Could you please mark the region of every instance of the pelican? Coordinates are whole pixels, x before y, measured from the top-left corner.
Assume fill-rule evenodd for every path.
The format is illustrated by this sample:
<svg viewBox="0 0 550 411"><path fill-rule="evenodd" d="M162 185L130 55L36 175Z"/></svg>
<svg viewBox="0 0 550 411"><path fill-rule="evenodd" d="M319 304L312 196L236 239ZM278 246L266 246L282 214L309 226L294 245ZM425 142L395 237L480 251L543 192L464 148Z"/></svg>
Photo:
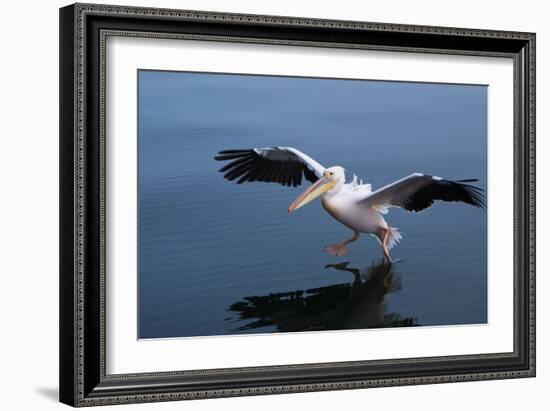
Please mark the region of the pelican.
<svg viewBox="0 0 550 411"><path fill-rule="evenodd" d="M351 182L346 183L345 169L340 166L325 167L307 155L293 147L268 147L266 148L238 149L220 151L214 160L229 162L220 169L226 179L241 184L245 182L270 182L288 186L299 186L304 178L313 184L289 206L288 213L294 212L320 196L323 207L333 218L353 231L352 237L333 245L326 246L325 250L328 254L339 257L347 255L349 251L347 245L358 240L361 233L370 234L378 240L381 246L382 252L388 263L393 263L389 250L403 238L397 228L389 226L384 217L391 207L398 207L411 212L419 212L433 205L435 200L466 203L484 209L485 201L482 189L468 183L477 181L477 179L456 180L452 181L439 177L415 173L373 191L371 185L358 182L355 174Z"/></svg>

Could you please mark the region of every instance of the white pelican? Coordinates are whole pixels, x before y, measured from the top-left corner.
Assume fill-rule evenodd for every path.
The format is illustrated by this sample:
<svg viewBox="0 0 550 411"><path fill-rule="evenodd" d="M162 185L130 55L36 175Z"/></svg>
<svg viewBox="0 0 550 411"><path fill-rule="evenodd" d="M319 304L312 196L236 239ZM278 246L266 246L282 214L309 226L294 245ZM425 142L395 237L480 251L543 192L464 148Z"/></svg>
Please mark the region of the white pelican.
<svg viewBox="0 0 550 411"><path fill-rule="evenodd" d="M372 192L370 184L358 183L355 175L351 183L346 183L344 167L336 166L326 168L307 155L292 147L269 147L238 150L221 150L215 158L219 161L231 161L219 170L230 181L237 179L237 184L256 181L265 182L273 182L288 186L299 186L303 177L313 184L289 206L288 213L293 212L322 195L322 204L325 210L338 221L353 230L353 236L339 243L326 247L325 251L334 256L343 256L349 253L347 245L359 239L360 233L368 233L377 238L388 263L393 262L388 251L402 238L397 228L389 226L383 216L390 207L399 207L409 211L419 212L431 206L436 200L463 202L485 209L483 190L468 183L477 179L449 181L439 177L414 173Z"/></svg>

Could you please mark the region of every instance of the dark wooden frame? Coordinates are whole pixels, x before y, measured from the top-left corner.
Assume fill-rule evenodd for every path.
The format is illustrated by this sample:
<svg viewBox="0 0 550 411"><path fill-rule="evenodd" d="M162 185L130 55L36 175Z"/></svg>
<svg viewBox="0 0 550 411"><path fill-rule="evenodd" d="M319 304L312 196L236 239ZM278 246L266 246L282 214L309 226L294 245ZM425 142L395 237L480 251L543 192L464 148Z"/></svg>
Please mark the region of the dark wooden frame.
<svg viewBox="0 0 550 411"><path fill-rule="evenodd" d="M535 376L535 35L531 33L326 20L83 4L76 4L60 9L60 266L60 401L79 406L310 391L525 377ZM105 180L104 123L105 38L110 35L176 38L326 47L376 49L394 51L510 57L514 62L514 204L514 282L514 352L402 360L382 360L230 369L149 373L129 375L106 375L105 370L104 238L105 228L104 189Z"/></svg>

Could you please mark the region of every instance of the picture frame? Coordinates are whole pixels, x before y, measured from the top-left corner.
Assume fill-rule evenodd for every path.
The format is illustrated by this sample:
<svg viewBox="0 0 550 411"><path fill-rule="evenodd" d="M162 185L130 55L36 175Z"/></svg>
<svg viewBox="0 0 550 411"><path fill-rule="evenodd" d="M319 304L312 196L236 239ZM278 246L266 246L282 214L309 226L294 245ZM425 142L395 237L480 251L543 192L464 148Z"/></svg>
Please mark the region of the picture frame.
<svg viewBox="0 0 550 411"><path fill-rule="evenodd" d="M88 4L75 4L60 8L60 401L73 406L85 406L314 391L530 377L535 377L535 33L346 21ZM111 85L106 64L106 42L109 37L126 37L269 45L346 50L368 50L382 52L509 59L513 65L513 192L513 218L507 221L513 231L513 306L513 347L512 351L387 359L383 358L337 362L298 363L224 368L180 369L113 374L107 372L106 357L110 355L106 341L108 313L106 275L106 261L110 258L106 240L110 217L106 213L107 180L106 159L110 155L106 143L106 125L109 121L105 101Z"/></svg>

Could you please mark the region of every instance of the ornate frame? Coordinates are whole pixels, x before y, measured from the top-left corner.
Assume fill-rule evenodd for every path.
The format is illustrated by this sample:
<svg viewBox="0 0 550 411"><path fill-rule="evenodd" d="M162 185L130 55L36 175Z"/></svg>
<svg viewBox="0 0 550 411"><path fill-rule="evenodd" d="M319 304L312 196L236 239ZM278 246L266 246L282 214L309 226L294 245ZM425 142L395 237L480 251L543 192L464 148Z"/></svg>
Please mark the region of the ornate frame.
<svg viewBox="0 0 550 411"><path fill-rule="evenodd" d="M298 18L85 4L76 4L60 9L60 204L61 208L60 277L60 401L75 406L83 406L311 391L527 377L535 377L535 34L529 33ZM514 244L514 352L463 356L382 360L248 368L110 375L105 374L105 127L105 39L110 35L194 39L239 42L451 54L480 55L492 57L509 57L514 59Z"/></svg>

